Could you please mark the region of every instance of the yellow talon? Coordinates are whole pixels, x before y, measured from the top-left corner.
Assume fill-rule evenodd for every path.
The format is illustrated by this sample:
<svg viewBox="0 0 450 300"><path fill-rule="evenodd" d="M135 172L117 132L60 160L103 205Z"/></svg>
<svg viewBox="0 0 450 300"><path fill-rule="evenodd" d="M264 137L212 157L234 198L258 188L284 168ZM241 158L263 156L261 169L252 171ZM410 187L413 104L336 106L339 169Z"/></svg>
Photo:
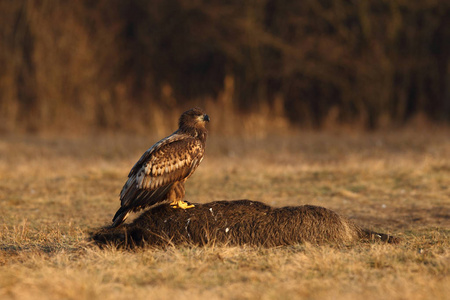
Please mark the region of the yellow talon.
<svg viewBox="0 0 450 300"><path fill-rule="evenodd" d="M170 204L172 208L177 208L186 209L195 207L195 205L191 204L187 204L187 202L180 200L176 200L171 203Z"/></svg>

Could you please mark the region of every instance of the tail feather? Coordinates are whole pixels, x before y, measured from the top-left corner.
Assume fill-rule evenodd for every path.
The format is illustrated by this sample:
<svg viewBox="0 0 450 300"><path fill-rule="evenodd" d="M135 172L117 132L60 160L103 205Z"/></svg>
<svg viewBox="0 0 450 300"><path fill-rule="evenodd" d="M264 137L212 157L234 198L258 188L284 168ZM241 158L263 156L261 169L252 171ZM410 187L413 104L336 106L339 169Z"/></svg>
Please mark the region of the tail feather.
<svg viewBox="0 0 450 300"><path fill-rule="evenodd" d="M130 212L136 212L147 207L152 206L163 201L167 200L167 194L174 184L175 183L171 183L155 190L141 189L136 188L135 185L128 187L125 185L121 193L121 206L114 216L113 221L112 227L116 227L123 223L128 216Z"/></svg>
<svg viewBox="0 0 450 300"><path fill-rule="evenodd" d="M116 213L112 220L113 224L112 223L111 227L116 227L120 225L125 221L128 216L130 212L129 208L121 207Z"/></svg>

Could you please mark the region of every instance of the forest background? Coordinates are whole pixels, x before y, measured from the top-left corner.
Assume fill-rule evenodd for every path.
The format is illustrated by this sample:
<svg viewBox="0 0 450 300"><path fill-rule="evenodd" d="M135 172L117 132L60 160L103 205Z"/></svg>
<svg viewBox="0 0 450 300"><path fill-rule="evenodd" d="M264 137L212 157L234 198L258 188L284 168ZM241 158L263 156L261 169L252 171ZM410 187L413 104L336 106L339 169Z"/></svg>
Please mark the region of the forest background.
<svg viewBox="0 0 450 300"><path fill-rule="evenodd" d="M155 0L105 1L0 1L0 133L40 133L57 132L79 134L108 131L166 134L168 129L174 129L176 119L182 111L192 106L203 106L215 121L213 127L217 134L255 133L302 128L326 128L339 125L367 129L400 127L418 121L443 124L450 122L450 5L448 1L360 0L253 1Z"/></svg>

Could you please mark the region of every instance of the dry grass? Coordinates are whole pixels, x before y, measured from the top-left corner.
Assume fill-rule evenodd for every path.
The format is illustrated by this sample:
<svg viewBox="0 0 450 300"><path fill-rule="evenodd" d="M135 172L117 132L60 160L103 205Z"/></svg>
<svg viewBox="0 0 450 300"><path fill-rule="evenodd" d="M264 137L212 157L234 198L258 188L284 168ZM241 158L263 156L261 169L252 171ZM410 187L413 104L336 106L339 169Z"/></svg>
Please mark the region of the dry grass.
<svg viewBox="0 0 450 300"><path fill-rule="evenodd" d="M81 138L3 137L0 142L0 203L2 208L0 218L0 299L149 299L225 298L232 299L284 299L288 298L329 299L446 299L450 292L449 270L450 198L450 132L446 130L363 134L337 133L309 133L280 137L222 139L214 136L208 141L207 157L187 185L187 199L200 202L216 200L250 198L276 206L308 204L322 205L352 218L358 223L375 230L404 237L400 245L366 244L349 247L298 245L273 249L242 247L189 247L127 251L97 248L86 242L87 233L93 229L108 224L119 204L118 195L129 169L142 153L157 138L116 136Z"/></svg>

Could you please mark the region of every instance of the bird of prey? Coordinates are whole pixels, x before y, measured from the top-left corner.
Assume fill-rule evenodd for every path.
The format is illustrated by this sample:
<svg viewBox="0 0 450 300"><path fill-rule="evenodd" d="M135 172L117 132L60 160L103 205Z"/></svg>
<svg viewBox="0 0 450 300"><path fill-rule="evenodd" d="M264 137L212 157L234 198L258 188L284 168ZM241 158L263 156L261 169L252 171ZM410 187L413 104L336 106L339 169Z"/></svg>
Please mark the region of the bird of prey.
<svg viewBox="0 0 450 300"><path fill-rule="evenodd" d="M207 134L206 123L210 120L208 115L200 108L193 108L183 113L179 120L179 127L174 133L159 141L145 152L133 167L129 173L127 182L124 185L120 194L121 206L114 216L112 227L117 227L125 221L130 212L135 212L162 202L170 202L171 207L187 209L195 206L182 201L185 194L184 183L191 176L203 159Z"/></svg>

